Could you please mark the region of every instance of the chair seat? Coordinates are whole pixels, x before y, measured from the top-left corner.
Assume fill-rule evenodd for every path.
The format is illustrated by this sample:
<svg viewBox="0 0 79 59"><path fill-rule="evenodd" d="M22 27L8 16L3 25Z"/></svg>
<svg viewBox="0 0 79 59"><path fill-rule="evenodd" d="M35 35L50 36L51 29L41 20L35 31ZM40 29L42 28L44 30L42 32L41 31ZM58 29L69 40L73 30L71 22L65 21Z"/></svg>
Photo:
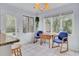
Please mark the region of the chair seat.
<svg viewBox="0 0 79 59"><path fill-rule="evenodd" d="M37 39L41 38L39 36L35 36L36 40Z"/></svg>
<svg viewBox="0 0 79 59"><path fill-rule="evenodd" d="M59 44L63 42L59 39L57 38L56 38L52 41L57 43Z"/></svg>
<svg viewBox="0 0 79 59"><path fill-rule="evenodd" d="M20 42L18 43L14 43L12 46L11 44L11 49L14 49L22 46Z"/></svg>

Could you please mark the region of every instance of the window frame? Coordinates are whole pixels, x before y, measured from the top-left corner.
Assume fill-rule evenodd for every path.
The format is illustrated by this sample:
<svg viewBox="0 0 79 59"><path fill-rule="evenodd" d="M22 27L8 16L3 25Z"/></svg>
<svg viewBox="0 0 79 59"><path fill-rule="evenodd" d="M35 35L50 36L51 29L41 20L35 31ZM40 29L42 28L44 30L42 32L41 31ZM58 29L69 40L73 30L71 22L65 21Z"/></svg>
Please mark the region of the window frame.
<svg viewBox="0 0 79 59"><path fill-rule="evenodd" d="M29 27L29 24L26 24L26 26L24 22L26 21L25 17L26 18L27 17L27 22L29 23L29 16L28 16L24 16L23 19L23 24L22 22L23 28L23 33L27 33L29 29L28 25ZM24 29L24 25L26 27L27 26L28 30L27 28L27 32L25 28L25 32Z"/></svg>
<svg viewBox="0 0 79 59"><path fill-rule="evenodd" d="M59 31L63 31L64 26L63 28L63 16L65 15L69 16L67 15L71 15L71 17L70 17L72 21L72 25L71 23L72 28L73 28L73 20L74 18L73 13L69 13L65 14L66 13L54 16L44 17L44 19L49 18L50 18L51 22L51 33L53 33L54 29L52 31L52 28L54 28L53 25L53 21L54 17L58 17L62 17L62 18L60 18L60 26ZM72 29L71 34L69 33L70 36L72 33L73 29ZM46 33L46 29L45 27L45 31ZM45 23L44 26L46 26ZM45 22L45 21L44 20L44 22Z"/></svg>
<svg viewBox="0 0 79 59"><path fill-rule="evenodd" d="M33 31L29 31L30 27L28 24L28 28L29 26L28 31L30 32L34 32L34 17L29 17L29 24L30 22L30 18L32 18L33 22Z"/></svg>
<svg viewBox="0 0 79 59"><path fill-rule="evenodd" d="M45 17L45 22L44 20L45 24L44 22L45 27L45 32L47 32L51 33L51 20L49 21L50 23L50 27L49 31L47 30L46 29L47 29L46 26L46 20L52 19L49 17Z"/></svg>
<svg viewBox="0 0 79 59"><path fill-rule="evenodd" d="M7 30L6 26L7 27L6 23L7 24L8 17L7 16L15 17L14 18L14 23L15 21L14 26L15 29L14 32L10 32L13 34L10 35L15 35L16 33L15 34L16 30L16 16L9 14L8 14L4 17L6 17L5 22L6 20L5 25L5 32L8 36L7 32L8 34ZM9 17L9 19L10 19L10 18Z"/></svg>
<svg viewBox="0 0 79 59"><path fill-rule="evenodd" d="M24 32L22 33L34 32L34 17L26 16L23 15L23 16L28 18L28 26L27 24L28 27L27 32L22 31ZM29 26L30 22L30 20L29 22L30 18L33 18L33 31L28 30L31 28ZM23 18L23 22L24 24L24 20ZM24 25L23 26L24 28Z"/></svg>

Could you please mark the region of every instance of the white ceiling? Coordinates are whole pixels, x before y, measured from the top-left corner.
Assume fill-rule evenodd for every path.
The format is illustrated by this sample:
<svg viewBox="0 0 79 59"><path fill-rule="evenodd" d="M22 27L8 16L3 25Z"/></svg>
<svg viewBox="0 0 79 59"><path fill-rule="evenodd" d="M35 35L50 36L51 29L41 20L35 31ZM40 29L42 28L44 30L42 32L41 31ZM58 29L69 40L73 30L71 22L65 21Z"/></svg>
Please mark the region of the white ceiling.
<svg viewBox="0 0 79 59"><path fill-rule="evenodd" d="M34 3L12 3L9 5L16 6L18 8L22 9L29 12L36 14L43 13L35 9L34 8ZM67 3L49 3L49 10L52 9L60 7L66 4ZM42 4L42 3L41 2L41 4Z"/></svg>

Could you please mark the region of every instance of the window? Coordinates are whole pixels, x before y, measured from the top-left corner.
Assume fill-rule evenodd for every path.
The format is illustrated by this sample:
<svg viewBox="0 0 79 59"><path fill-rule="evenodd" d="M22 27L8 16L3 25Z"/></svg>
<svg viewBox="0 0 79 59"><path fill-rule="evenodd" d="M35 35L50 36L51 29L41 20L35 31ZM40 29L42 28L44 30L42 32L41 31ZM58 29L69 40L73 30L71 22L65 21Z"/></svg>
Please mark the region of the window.
<svg viewBox="0 0 79 59"><path fill-rule="evenodd" d="M45 28L46 32L49 32L50 34L51 30L51 19L49 18L45 18Z"/></svg>
<svg viewBox="0 0 79 59"><path fill-rule="evenodd" d="M24 15L23 26L23 33L32 32L34 32L34 18L33 17L25 16Z"/></svg>
<svg viewBox="0 0 79 59"><path fill-rule="evenodd" d="M74 14L68 14L64 15L61 15L47 18L45 18L45 28L46 32L50 32L50 31L58 33L60 31L65 31L69 33L70 34L72 34L72 22L73 16L72 15ZM51 18L51 19L50 20L50 18Z"/></svg>
<svg viewBox="0 0 79 59"><path fill-rule="evenodd" d="M6 32L8 35L12 35L15 31L15 22L16 18L14 16L8 15L6 17Z"/></svg>
<svg viewBox="0 0 79 59"><path fill-rule="evenodd" d="M29 32L34 32L34 18L33 17L29 17Z"/></svg>
<svg viewBox="0 0 79 59"><path fill-rule="evenodd" d="M66 14L68 15L64 15L53 17L53 27L52 27L54 32L65 31L69 33L70 35L72 32L72 17L73 19L72 14Z"/></svg>
<svg viewBox="0 0 79 59"><path fill-rule="evenodd" d="M72 14L68 14L70 15L64 15L63 18L62 22L63 26L63 31L67 31L70 35L72 32Z"/></svg>
<svg viewBox="0 0 79 59"><path fill-rule="evenodd" d="M53 17L52 23L53 21L52 27L53 25L52 29L53 27L53 32L59 32L60 30L60 22L59 17Z"/></svg>
<svg viewBox="0 0 79 59"><path fill-rule="evenodd" d="M29 29L28 26L29 25L29 21L28 17L24 17L23 24L23 33L27 33Z"/></svg>

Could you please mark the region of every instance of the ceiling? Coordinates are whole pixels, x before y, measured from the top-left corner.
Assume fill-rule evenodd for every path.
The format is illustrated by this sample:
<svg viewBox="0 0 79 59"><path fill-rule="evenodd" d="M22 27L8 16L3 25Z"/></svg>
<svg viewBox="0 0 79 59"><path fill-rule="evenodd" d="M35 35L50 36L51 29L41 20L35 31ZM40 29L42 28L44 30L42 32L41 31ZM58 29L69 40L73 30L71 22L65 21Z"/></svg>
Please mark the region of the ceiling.
<svg viewBox="0 0 79 59"><path fill-rule="evenodd" d="M24 10L32 13L37 14L44 13L39 11L35 9L34 10L34 5L36 4L32 3L12 3L9 5L11 5ZM49 10L60 7L66 4L67 3L49 3ZM42 4L41 2L40 4Z"/></svg>

